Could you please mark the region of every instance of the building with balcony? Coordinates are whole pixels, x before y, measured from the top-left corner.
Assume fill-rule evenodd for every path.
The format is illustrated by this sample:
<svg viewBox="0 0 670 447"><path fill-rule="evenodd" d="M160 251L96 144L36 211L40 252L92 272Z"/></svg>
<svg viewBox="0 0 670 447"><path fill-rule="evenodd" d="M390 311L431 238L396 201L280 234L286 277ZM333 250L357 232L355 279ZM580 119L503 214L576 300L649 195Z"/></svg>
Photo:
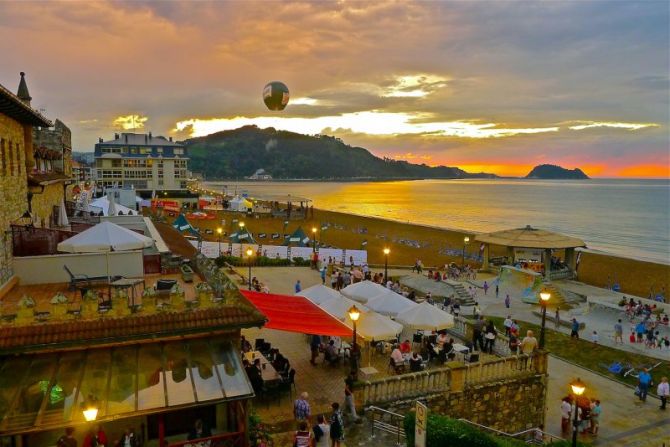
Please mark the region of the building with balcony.
<svg viewBox="0 0 670 447"><path fill-rule="evenodd" d="M92 180L92 170L91 166L79 161L73 160L72 163L72 177L73 181L78 182L88 182Z"/></svg>
<svg viewBox="0 0 670 447"><path fill-rule="evenodd" d="M161 136L154 136L150 133L146 134L122 133L115 135L114 140L104 141L101 138L95 146L94 154L95 158L94 177L99 187L103 189L111 187L134 188L141 196L149 197L153 191L167 192L168 196L179 195L187 192L187 181L190 175L188 169L188 157L186 148L181 144Z"/></svg>

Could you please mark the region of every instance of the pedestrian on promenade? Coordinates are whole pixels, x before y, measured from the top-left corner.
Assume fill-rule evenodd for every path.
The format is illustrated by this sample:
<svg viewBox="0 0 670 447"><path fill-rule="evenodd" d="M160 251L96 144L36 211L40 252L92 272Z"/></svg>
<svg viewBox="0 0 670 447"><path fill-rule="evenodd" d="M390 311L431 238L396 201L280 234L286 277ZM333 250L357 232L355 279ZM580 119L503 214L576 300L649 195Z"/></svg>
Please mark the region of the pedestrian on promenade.
<svg viewBox="0 0 670 447"><path fill-rule="evenodd" d="M307 399L309 397L307 392L302 392L300 396L294 403L294 416L297 422L306 421L308 424L311 416L311 412L310 405Z"/></svg>
<svg viewBox="0 0 670 447"><path fill-rule="evenodd" d="M297 280L295 286L295 293L299 293L302 289L300 280Z"/></svg>
<svg viewBox="0 0 670 447"><path fill-rule="evenodd" d="M646 329L644 321L640 321L635 327L635 331L637 336L637 342L639 343L643 343L644 339L644 334L646 333Z"/></svg>
<svg viewBox="0 0 670 447"><path fill-rule="evenodd" d="M496 282L495 293L497 299L499 296L499 286Z"/></svg>
<svg viewBox="0 0 670 447"><path fill-rule="evenodd" d="M355 379L354 378L353 373L350 373L348 377L345 380L345 390L344 388L345 396L345 408L349 415L352 421L358 422L358 418L355 406L354 391L353 392Z"/></svg>
<svg viewBox="0 0 670 447"><path fill-rule="evenodd" d="M508 336L510 335L510 332L513 322L512 318L511 320L511 315L508 315L506 319L504 320L503 325L505 329L505 335Z"/></svg>
<svg viewBox="0 0 670 447"><path fill-rule="evenodd" d="M572 321L571 332L570 337L573 338L579 339L579 331L580 325L576 318L573 318Z"/></svg>
<svg viewBox="0 0 670 447"><path fill-rule="evenodd" d="M341 443L344 439L344 427L342 415L340 409L339 403L335 402L331 405L333 412L330 419L330 435L332 443L332 447L340 447Z"/></svg>
<svg viewBox="0 0 670 447"><path fill-rule="evenodd" d="M505 307L509 309L510 308L511 300L509 294L506 294L505 303Z"/></svg>
<svg viewBox="0 0 670 447"><path fill-rule="evenodd" d="M642 372L641 371L638 378L639 384L638 382L639 394L639 399L644 402L646 402L647 395L649 388L653 383L652 377L649 373L647 368L644 368Z"/></svg>
<svg viewBox="0 0 670 447"><path fill-rule="evenodd" d="M597 331L594 330L592 333L591 340L593 343L598 344L599 340L599 337Z"/></svg>
<svg viewBox="0 0 670 447"><path fill-rule="evenodd" d="M629 339L630 343L636 343L636 338L635 331L633 330L631 330L631 335L630 333Z"/></svg>
<svg viewBox="0 0 670 447"><path fill-rule="evenodd" d="M296 447L312 447L314 438L312 433L309 429L306 421L300 421L298 430L295 432L293 446Z"/></svg>
<svg viewBox="0 0 670 447"><path fill-rule="evenodd" d="M559 309L557 306L555 313L555 318L554 316L555 322L554 320L556 330L559 330L560 326L560 314Z"/></svg>
<svg viewBox="0 0 670 447"><path fill-rule="evenodd" d="M563 434L568 433L570 425L572 409L571 399L568 395L562 399L560 408L561 416L561 431Z"/></svg>
<svg viewBox="0 0 670 447"><path fill-rule="evenodd" d="M311 338L310 343L311 357L310 362L312 365L316 365L316 359L318 358L320 346L321 346L321 337L318 335L312 335Z"/></svg>
<svg viewBox="0 0 670 447"><path fill-rule="evenodd" d="M670 385L667 377L662 377L661 381L657 388L657 394L661 401L661 405L658 409L665 410L666 408L667 401L670 394Z"/></svg>
<svg viewBox="0 0 670 447"><path fill-rule="evenodd" d="M623 332L622 320L618 319L617 323L615 323L614 328L614 338L615 344L623 344L622 334Z"/></svg>
<svg viewBox="0 0 670 447"><path fill-rule="evenodd" d="M315 447L330 447L330 425L328 424L324 415L318 415L317 420L318 424L313 427L314 440L315 442Z"/></svg>
<svg viewBox="0 0 670 447"><path fill-rule="evenodd" d="M487 295L487 292L489 288L489 286L487 282L488 281L484 281L483 288L485 295Z"/></svg>
<svg viewBox="0 0 670 447"><path fill-rule="evenodd" d="M326 266L323 266L320 270L320 276L322 281L322 285L325 285L326 277L326 270L327 270Z"/></svg>
<svg viewBox="0 0 670 447"><path fill-rule="evenodd" d="M596 399L596 400L592 401L591 410L591 432L594 436L598 434L599 426L599 418L601 414L602 410L600 401Z"/></svg>

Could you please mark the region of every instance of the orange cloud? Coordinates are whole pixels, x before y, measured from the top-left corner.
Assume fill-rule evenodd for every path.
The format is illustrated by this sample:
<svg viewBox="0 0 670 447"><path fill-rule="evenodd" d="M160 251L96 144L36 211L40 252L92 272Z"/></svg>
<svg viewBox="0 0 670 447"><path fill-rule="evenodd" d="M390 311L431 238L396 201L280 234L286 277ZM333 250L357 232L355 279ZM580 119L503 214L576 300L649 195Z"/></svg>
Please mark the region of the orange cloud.
<svg viewBox="0 0 670 447"><path fill-rule="evenodd" d="M616 172L616 176L636 178L670 178L670 167L666 164L641 164L639 165L633 165L621 169Z"/></svg>

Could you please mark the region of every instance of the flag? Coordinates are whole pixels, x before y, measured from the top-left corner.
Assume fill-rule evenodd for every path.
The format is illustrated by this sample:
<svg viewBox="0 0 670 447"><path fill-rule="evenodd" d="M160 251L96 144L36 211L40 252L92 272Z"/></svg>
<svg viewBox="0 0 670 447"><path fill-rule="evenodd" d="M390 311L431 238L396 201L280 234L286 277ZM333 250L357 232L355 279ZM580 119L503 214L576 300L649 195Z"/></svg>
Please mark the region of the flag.
<svg viewBox="0 0 670 447"><path fill-rule="evenodd" d="M481 243L480 248L480 252L483 252L485 248L485 244L483 243Z"/></svg>

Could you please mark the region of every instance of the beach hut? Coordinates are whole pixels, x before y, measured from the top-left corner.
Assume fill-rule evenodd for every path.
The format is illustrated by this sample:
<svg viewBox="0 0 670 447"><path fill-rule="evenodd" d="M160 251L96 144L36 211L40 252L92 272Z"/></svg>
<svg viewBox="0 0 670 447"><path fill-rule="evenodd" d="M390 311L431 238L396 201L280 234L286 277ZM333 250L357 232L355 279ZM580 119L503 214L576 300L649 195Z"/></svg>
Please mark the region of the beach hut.
<svg viewBox="0 0 670 447"><path fill-rule="evenodd" d="M378 284L368 280L360 282L348 286L342 289L341 293L345 296L361 303L365 303L370 299L388 290L384 287Z"/></svg>
<svg viewBox="0 0 670 447"><path fill-rule="evenodd" d="M309 246L310 242L310 238L309 238L301 227L298 227L286 240L283 244L284 245L294 246L299 247L305 247Z"/></svg>
<svg viewBox="0 0 670 447"><path fill-rule="evenodd" d="M296 295L302 296L307 298L314 303L318 305L330 299L340 299L344 297L337 291L333 289L317 283L317 285L310 287L299 292Z"/></svg>
<svg viewBox="0 0 670 447"><path fill-rule="evenodd" d="M355 305L360 311L365 312L369 309L359 303L342 296L340 297L335 297L322 302L319 306L324 310L330 314L343 321L348 317L348 312L351 307Z"/></svg>
<svg viewBox="0 0 670 447"><path fill-rule="evenodd" d="M366 304L370 309L385 315L394 316L394 317L399 313L412 309L418 306L416 303L407 298L388 289L385 289L385 291L368 300Z"/></svg>
<svg viewBox="0 0 670 447"><path fill-rule="evenodd" d="M407 328L419 330L429 330L434 331L454 327L454 317L448 313L425 301L424 302L398 313L395 320L401 323Z"/></svg>

